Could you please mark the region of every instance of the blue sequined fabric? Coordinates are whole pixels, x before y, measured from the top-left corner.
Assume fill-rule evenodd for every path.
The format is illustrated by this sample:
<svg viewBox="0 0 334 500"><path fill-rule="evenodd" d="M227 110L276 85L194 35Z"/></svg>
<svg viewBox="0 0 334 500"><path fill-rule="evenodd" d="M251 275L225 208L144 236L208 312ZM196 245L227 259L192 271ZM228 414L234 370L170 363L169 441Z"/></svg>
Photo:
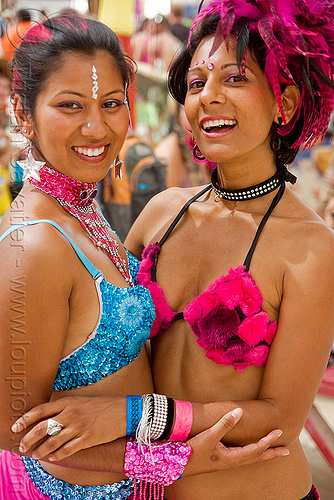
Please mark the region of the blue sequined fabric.
<svg viewBox="0 0 334 500"><path fill-rule="evenodd" d="M108 484L100 486L83 486L75 484L70 484L56 478L45 471L37 460L26 457L21 457L27 473L34 484L41 492L52 500L127 500L133 493L133 479L124 480L118 483Z"/></svg>
<svg viewBox="0 0 334 500"><path fill-rule="evenodd" d="M155 309L149 291L140 285L129 288L118 288L112 285L103 278L99 284L101 293L102 309L102 315L95 334L92 338L73 353L60 362L53 388L55 390L64 390L91 385L122 368L138 357L141 349L150 335L151 326L155 318Z"/></svg>
<svg viewBox="0 0 334 500"><path fill-rule="evenodd" d="M134 283L135 283L140 265L140 261L131 254L125 248L128 260L128 268Z"/></svg>

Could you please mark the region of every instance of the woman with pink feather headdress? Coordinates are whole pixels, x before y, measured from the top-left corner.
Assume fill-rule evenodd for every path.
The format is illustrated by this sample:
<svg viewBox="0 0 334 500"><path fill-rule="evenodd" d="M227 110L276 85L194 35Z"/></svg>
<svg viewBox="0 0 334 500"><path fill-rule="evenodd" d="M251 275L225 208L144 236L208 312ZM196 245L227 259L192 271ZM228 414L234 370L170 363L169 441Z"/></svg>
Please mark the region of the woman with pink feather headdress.
<svg viewBox="0 0 334 500"><path fill-rule="evenodd" d="M173 62L169 74L169 88L173 97L184 106L194 137L193 157L217 163L209 187L169 190L153 200L132 229L126 242L128 249L138 255L144 250L139 280L150 289L158 313L152 330L152 367L156 391L194 402L194 434L213 422L218 413L240 406L244 412L243 420L223 440L225 444L246 444L271 428L278 427L284 431L278 443L289 447L290 456L229 471L182 479L171 485L165 498L251 500L294 500L318 498L307 462L298 437L303 427L328 361L334 333L333 283L334 279L334 233L285 186L297 180L287 169L300 148L312 147L325 136L334 104L334 6L332 0L217 0L202 7L191 29L188 45Z"/></svg>
<svg viewBox="0 0 334 500"><path fill-rule="evenodd" d="M211 426L223 412L242 407L243 419L222 440L224 444L241 446L254 441L275 427L283 431L276 444L289 447L289 455L227 471L217 471L217 455L211 454L212 472L193 476L185 474L165 490L165 499L292 500L313 500L319 498L299 438L325 369L333 340L334 326L333 288L334 278L334 232L285 185L297 180L287 169L300 148L312 147L325 135L334 104L334 6L331 0L216 0L202 7L191 29L188 43L170 67L169 88L172 96L184 106L194 137L193 155L197 159L218 163L208 186L167 190L151 200L135 223L126 241L128 249L143 260L136 280L150 290L156 311L151 334L152 355L151 360L155 390L175 400L192 402L193 414L181 407L175 413L172 436L182 434L181 427L190 425L190 436Z"/></svg>

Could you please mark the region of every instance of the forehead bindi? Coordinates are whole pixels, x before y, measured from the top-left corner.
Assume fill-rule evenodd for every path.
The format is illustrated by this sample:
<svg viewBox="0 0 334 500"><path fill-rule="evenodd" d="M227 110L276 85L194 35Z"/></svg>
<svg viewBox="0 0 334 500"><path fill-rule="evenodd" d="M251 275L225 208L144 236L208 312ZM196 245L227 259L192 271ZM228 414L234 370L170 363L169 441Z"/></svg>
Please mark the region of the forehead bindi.
<svg viewBox="0 0 334 500"><path fill-rule="evenodd" d="M58 71L51 74L46 82L45 89L53 93L58 92L62 89L70 89L86 96L92 99L97 100L100 96L112 91L116 88L123 89L124 85L120 72L109 54L103 54L95 56L87 56L79 54L69 54L64 57Z"/></svg>

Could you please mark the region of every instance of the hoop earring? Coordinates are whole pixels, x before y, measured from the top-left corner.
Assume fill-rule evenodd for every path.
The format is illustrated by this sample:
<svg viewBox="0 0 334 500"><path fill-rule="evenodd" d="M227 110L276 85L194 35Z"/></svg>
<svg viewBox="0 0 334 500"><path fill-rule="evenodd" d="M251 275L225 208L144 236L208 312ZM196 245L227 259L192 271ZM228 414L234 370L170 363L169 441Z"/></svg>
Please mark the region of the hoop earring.
<svg viewBox="0 0 334 500"><path fill-rule="evenodd" d="M195 144L192 151L193 156L195 160L200 161L205 161L206 159L201 152L197 144L195 142Z"/></svg>
<svg viewBox="0 0 334 500"><path fill-rule="evenodd" d="M280 135L276 132L271 136L270 143L270 147L273 152L277 154L281 147L281 139Z"/></svg>
<svg viewBox="0 0 334 500"><path fill-rule="evenodd" d="M282 123L282 118L278 116L278 123L274 122L273 121L272 130L270 141L270 149L276 154L277 154L281 147L282 143L281 137L278 133L278 131Z"/></svg>

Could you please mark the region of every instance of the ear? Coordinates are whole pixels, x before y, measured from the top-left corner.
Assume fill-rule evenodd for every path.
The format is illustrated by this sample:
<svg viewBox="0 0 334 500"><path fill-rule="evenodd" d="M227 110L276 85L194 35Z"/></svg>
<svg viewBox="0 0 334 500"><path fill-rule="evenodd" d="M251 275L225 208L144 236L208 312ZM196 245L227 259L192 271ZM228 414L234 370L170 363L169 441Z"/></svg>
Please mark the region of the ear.
<svg viewBox="0 0 334 500"><path fill-rule="evenodd" d="M290 121L294 115L298 107L300 99L300 92L298 88L294 85L287 85L284 91L281 96L282 100L283 108L285 114L286 124ZM282 115L279 111L274 121L278 122L278 118Z"/></svg>
<svg viewBox="0 0 334 500"><path fill-rule="evenodd" d="M13 109L17 124L21 132L27 140L31 140L35 134L33 126L33 122L31 114L26 113L22 104L21 96L15 94L13 101Z"/></svg>

